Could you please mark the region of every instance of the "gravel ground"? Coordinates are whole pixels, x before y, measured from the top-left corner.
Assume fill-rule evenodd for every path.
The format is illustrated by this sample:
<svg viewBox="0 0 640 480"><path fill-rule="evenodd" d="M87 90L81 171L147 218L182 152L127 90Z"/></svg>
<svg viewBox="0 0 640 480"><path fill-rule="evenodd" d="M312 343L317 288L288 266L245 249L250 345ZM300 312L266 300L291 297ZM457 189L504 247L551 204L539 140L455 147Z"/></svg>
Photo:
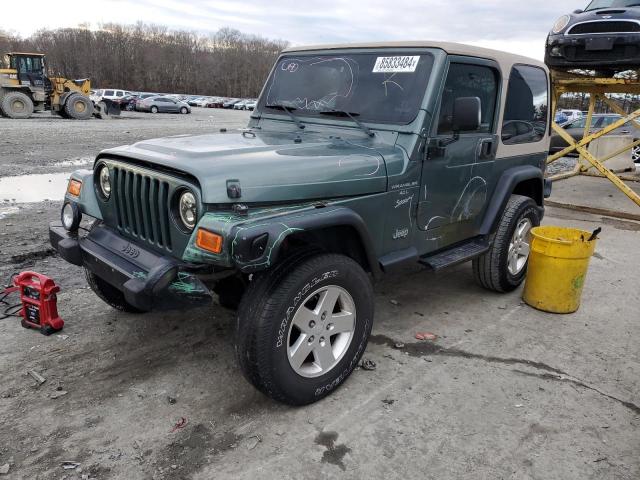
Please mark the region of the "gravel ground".
<svg viewBox="0 0 640 480"><path fill-rule="evenodd" d="M365 357L377 363L374 371L357 369L345 385L323 401L305 408L291 408L271 402L244 381L235 362L232 343L234 313L217 305L193 311L136 316L114 312L87 289L81 270L62 261L48 247L47 224L59 215L59 202L5 204L0 215L0 279L16 271L32 269L51 275L60 283L59 310L66 323L62 334L47 337L22 329L16 319L0 320L0 466L9 465L8 479L249 479L348 478L509 479L640 479L640 378L637 267L640 262L640 223L551 208L544 222L590 229L605 226L587 280L581 309L574 315L556 316L532 310L521 302L521 291L505 295L487 293L474 284L470 265L462 265L437 276L416 267L386 278L376 285L376 323ZM110 121L75 122L45 117L30 121L0 120L0 175L69 171L59 163L92 157L102 148L149 137L243 126L247 113L197 110L192 116L134 114ZM436 332L435 342L417 342L415 332ZM32 369L47 379L40 387L27 372ZM63 461L80 463L75 469L64 470Z"/></svg>

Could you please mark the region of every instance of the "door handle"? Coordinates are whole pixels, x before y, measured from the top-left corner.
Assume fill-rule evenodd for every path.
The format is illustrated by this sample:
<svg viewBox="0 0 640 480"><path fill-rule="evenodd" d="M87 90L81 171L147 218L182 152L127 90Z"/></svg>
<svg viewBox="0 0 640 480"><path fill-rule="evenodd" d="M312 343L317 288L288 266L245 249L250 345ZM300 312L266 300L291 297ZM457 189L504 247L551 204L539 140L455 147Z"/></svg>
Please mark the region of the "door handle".
<svg viewBox="0 0 640 480"><path fill-rule="evenodd" d="M628 130L623 130L619 133L624 134L628 134L631 132Z"/></svg>
<svg viewBox="0 0 640 480"><path fill-rule="evenodd" d="M476 153L476 157L479 159L485 158L491 155L493 151L493 147L494 141L490 138L486 138L479 141Z"/></svg>

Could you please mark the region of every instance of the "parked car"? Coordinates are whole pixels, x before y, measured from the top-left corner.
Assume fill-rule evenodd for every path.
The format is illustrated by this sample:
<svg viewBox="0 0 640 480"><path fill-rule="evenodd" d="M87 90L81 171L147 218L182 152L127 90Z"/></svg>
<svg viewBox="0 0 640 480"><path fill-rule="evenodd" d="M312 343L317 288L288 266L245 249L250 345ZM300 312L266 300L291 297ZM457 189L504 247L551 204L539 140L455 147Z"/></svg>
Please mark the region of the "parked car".
<svg viewBox="0 0 640 480"><path fill-rule="evenodd" d="M214 97L213 99L209 101L206 105L207 108L222 108L224 103L228 100L227 99L222 97Z"/></svg>
<svg viewBox="0 0 640 480"><path fill-rule="evenodd" d="M589 133L595 133L621 119L621 115L615 114L594 114L592 120L592 125ZM565 124L562 127L573 137L575 141L579 141L583 138L587 117L585 116ZM631 122L614 130L610 135L623 135L629 137L629 143L640 139L640 129L636 128ZM562 150L568 146L567 142L559 135L555 131L552 135L550 145L550 152L555 153ZM640 146L637 146L632 149L632 157L635 163L640 163Z"/></svg>
<svg viewBox="0 0 640 480"><path fill-rule="evenodd" d="M255 99L249 99L245 104L245 109L248 110L253 111L255 108L257 104L257 100Z"/></svg>
<svg viewBox="0 0 640 480"><path fill-rule="evenodd" d="M260 391L278 401L298 406L315 402L337 390L361 362L373 326L375 297L372 280L401 267L419 263L437 271L471 261L476 281L488 291L512 292L522 284L527 271L532 229L540 224L551 185L544 178L544 161L549 149L550 78L543 63L520 56L452 43L396 42L388 45L368 44L289 49L279 56L258 102L259 115L250 119L247 131L148 140L100 152L92 169L73 172L62 208L61 222L50 225L50 242L64 260L84 268L90 288L113 309L135 313L170 307L182 309L211 304L211 285L221 304L236 309L235 353L243 374ZM540 135L500 137L503 122L523 121ZM82 216L97 219L89 231L78 229ZM206 380L214 389L219 380L214 373Z"/></svg>
<svg viewBox="0 0 640 480"><path fill-rule="evenodd" d="M566 114L565 115L562 111L558 111L555 116L554 120L556 124L561 125L566 124L569 120L569 119Z"/></svg>
<svg viewBox="0 0 640 480"><path fill-rule="evenodd" d="M141 93L143 94L138 94L134 105L134 110L138 110L138 105L144 100L148 98L154 97L159 95L156 93Z"/></svg>
<svg viewBox="0 0 640 480"><path fill-rule="evenodd" d="M577 10L572 13L561 16L554 25L547 39L545 61L549 67L557 70L588 69L597 70L600 75L609 76L618 71L622 71L640 66L640 0L594 0L583 10Z"/></svg>
<svg viewBox="0 0 640 480"><path fill-rule="evenodd" d="M228 109L233 109L235 104L241 101L240 99L228 99L227 101L223 103L223 108Z"/></svg>
<svg viewBox="0 0 640 480"><path fill-rule="evenodd" d="M246 103L250 100L244 99L237 102L233 105L233 108L236 110L245 110Z"/></svg>
<svg viewBox="0 0 640 480"><path fill-rule="evenodd" d="M139 99L139 95L128 95L123 97L116 101L120 105L120 109L123 110L131 111L135 110L136 103Z"/></svg>
<svg viewBox="0 0 640 480"><path fill-rule="evenodd" d="M573 109L563 109L559 111L566 116L567 116L569 122L570 121L577 120L583 116L583 112L581 110Z"/></svg>
<svg viewBox="0 0 640 480"><path fill-rule="evenodd" d="M108 99L114 101L119 100L126 96L129 96L133 94L132 92L123 90L115 89L99 89L94 91L94 94L89 97L93 101L94 105L104 99Z"/></svg>
<svg viewBox="0 0 640 480"><path fill-rule="evenodd" d="M145 99L138 103L136 107L138 111L147 111L153 113L179 113L186 114L191 113L191 107L186 102L178 101L170 97L164 96L154 96Z"/></svg>

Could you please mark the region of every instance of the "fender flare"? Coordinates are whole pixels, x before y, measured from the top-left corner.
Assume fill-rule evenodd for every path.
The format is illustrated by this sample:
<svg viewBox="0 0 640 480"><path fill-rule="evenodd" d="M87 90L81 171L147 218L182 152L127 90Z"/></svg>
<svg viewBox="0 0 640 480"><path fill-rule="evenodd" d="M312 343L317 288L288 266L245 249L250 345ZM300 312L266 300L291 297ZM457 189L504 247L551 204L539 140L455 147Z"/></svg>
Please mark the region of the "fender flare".
<svg viewBox="0 0 640 480"><path fill-rule="evenodd" d="M310 232L333 227L352 227L358 236L371 271L374 277L378 278L381 274L381 269L375 251L371 237L364 221L355 211L345 207L323 207L270 218L255 224L244 224L233 228L231 232L231 259L243 273L249 273L267 269L277 261L283 241L291 235L300 232ZM262 252L260 256L256 256L256 247ZM261 242L265 244L256 246L256 242Z"/></svg>
<svg viewBox="0 0 640 480"><path fill-rule="evenodd" d="M515 188L520 182L533 179L539 181L540 185L541 198L544 191L544 175L542 170L531 165L526 165L510 168L503 172L496 185L494 192L485 212L483 220L480 229L480 235L488 235L495 232L501 217L506 207L507 203ZM539 205L542 214L544 210L543 205Z"/></svg>

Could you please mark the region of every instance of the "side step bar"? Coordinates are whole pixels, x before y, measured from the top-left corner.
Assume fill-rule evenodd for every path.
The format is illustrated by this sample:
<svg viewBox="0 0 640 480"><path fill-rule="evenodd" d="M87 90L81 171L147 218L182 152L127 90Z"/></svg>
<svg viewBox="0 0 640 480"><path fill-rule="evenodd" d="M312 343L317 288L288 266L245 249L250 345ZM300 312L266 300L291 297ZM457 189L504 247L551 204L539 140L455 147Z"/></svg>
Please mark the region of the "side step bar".
<svg viewBox="0 0 640 480"><path fill-rule="evenodd" d="M483 254L489 250L490 246L483 238L477 238L470 241L432 255L422 257L418 262L430 268L434 271L438 272L446 268L460 264L473 259Z"/></svg>

